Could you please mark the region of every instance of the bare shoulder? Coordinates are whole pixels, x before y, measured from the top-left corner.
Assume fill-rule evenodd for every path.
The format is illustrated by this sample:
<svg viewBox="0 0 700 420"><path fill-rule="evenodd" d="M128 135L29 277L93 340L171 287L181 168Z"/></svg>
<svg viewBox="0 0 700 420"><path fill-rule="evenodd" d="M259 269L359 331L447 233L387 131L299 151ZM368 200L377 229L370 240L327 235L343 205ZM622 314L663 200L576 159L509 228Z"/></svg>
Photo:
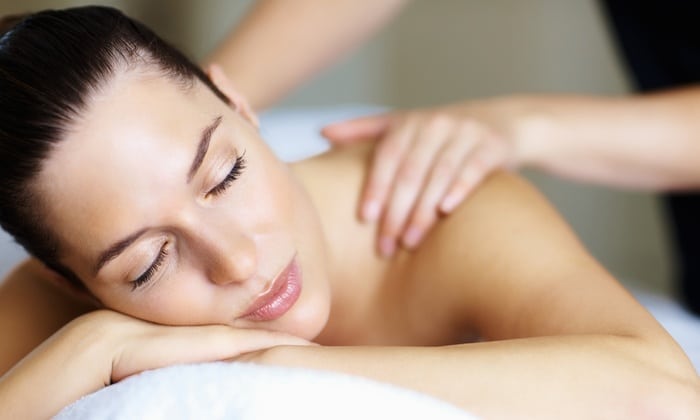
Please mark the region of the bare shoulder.
<svg viewBox="0 0 700 420"><path fill-rule="evenodd" d="M302 177L309 172L319 171L325 173L332 172L358 178L363 178L370 162L374 148L374 143L367 142L351 145L334 147L326 152L292 164L296 172L300 173ZM347 173L345 170L351 170Z"/></svg>
<svg viewBox="0 0 700 420"><path fill-rule="evenodd" d="M0 351L0 374L4 373L35 347L64 325L76 317L95 308L71 296L49 280L52 273L36 260L29 259L19 265L9 274L0 287L0 340L3 344Z"/></svg>
<svg viewBox="0 0 700 420"><path fill-rule="evenodd" d="M317 209L326 233L331 235L348 232L337 232L341 225L346 226L356 234L364 232L370 235L374 234L374 227L366 225L360 222L358 208L362 189L372 154L373 148L371 143L361 144L335 148L325 153L292 165L293 170L300 180L309 194ZM364 240L371 241L371 236L361 235ZM363 245L367 247L368 242Z"/></svg>
<svg viewBox="0 0 700 420"><path fill-rule="evenodd" d="M655 321L589 253L569 226L544 196L525 179L509 172L496 172L480 185L473 194L450 215L440 220L414 252L401 251L391 260L381 260L375 255L376 226L357 222L357 206L372 151L371 147L351 147L331 152L304 163L312 190L320 191L318 203L329 232L338 236L330 244L342 244L338 258L357 257L352 266L361 268L383 288L374 296L384 310L373 318L375 328L400 332L400 340L439 344L476 334L488 339L498 339L559 334L634 333L640 328L663 332Z"/></svg>
<svg viewBox="0 0 700 420"><path fill-rule="evenodd" d="M501 172L491 176L451 215L445 218L436 226L416 252L407 260L405 272L417 291L432 298L431 304L443 312L447 321L457 325L474 327L484 338L496 339L571 333L625 333L638 326L653 328L658 327L651 317L587 251L564 220L539 192L525 180L511 173Z"/></svg>

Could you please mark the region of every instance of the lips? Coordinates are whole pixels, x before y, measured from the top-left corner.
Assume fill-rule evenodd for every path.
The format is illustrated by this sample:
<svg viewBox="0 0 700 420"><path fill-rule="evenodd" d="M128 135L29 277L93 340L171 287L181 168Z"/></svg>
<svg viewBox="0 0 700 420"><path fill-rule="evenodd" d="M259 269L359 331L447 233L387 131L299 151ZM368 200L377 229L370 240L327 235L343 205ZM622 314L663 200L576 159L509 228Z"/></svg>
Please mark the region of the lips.
<svg viewBox="0 0 700 420"><path fill-rule="evenodd" d="M296 302L301 292L301 273L295 257L290 263L277 277L272 283L270 287L257 298L240 318L255 321L270 321L278 318L285 314Z"/></svg>

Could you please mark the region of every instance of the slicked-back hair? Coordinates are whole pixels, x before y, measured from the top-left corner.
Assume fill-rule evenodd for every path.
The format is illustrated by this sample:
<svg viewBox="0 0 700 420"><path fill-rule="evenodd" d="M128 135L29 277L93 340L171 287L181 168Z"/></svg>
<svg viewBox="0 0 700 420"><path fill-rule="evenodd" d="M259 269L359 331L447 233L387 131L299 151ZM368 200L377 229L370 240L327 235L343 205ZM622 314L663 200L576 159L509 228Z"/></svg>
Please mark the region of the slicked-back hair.
<svg viewBox="0 0 700 420"><path fill-rule="evenodd" d="M46 221L46 203L42 201L35 183L43 164L56 144L64 139L66 131L85 109L92 95L105 87L120 71L146 66L187 87L201 81L227 104L229 100L213 84L203 71L179 51L161 39L144 25L114 8L95 6L50 10L22 16L8 16L0 22L0 142L0 225L32 255L77 286L83 288L83 284L73 271L60 262L61 243Z"/></svg>

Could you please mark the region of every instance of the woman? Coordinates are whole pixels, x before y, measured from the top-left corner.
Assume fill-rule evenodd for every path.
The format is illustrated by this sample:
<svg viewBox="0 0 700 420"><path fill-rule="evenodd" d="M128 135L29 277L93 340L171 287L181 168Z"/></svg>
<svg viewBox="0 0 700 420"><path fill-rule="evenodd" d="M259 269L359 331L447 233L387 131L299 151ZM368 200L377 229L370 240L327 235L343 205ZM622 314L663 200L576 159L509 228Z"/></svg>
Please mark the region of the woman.
<svg viewBox="0 0 700 420"><path fill-rule="evenodd" d="M7 279L0 294L0 330L4 336L0 398L4 416L25 418L50 415L76 398L134 373L175 363L227 359L345 371L428 393L490 418L527 413L535 417L582 417L697 416L698 378L682 351L646 311L588 255L559 217L530 186L509 174L494 174L468 201L435 226L418 249L379 259L372 244L376 226L359 223L354 213L371 151L368 147L344 148L288 167L275 158L258 135L254 117L220 71L214 69L210 78L140 24L109 8L88 7L35 14L15 26L0 41L2 144L0 217L3 227L55 274L49 274L35 262L27 262ZM41 397L42 404L25 403Z"/></svg>

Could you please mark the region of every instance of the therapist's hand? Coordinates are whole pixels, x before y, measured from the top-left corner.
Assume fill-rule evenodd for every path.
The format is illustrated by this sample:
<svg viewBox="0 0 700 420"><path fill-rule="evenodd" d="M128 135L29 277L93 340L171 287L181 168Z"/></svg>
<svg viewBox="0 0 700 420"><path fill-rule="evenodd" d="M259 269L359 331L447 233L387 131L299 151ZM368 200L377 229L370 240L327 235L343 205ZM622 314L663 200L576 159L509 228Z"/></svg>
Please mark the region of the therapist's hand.
<svg viewBox="0 0 700 420"><path fill-rule="evenodd" d="M365 221L381 220L379 231L379 250L384 257L393 255L399 243L411 250L415 248L439 218L450 213L493 171L500 168L513 169L519 164L519 151L515 139L518 135L520 111L507 100L494 100L454 105L432 109L386 113L333 124L324 128L322 134L334 144L345 144L368 140L378 140L368 179L362 195L360 214Z"/></svg>

